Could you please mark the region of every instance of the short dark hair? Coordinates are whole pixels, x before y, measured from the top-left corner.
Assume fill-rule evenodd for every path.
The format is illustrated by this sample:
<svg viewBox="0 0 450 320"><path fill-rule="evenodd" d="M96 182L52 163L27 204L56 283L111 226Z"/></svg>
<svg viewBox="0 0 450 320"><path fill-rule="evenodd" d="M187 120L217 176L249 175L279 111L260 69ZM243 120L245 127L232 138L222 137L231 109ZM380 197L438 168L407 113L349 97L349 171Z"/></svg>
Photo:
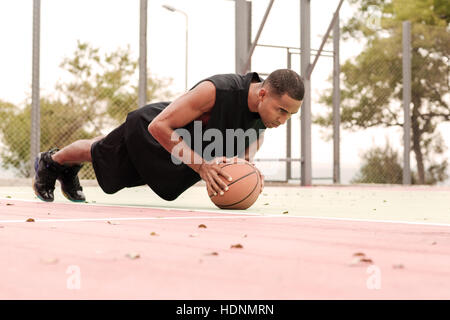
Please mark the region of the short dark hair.
<svg viewBox="0 0 450 320"><path fill-rule="evenodd" d="M304 84L302 79L295 71L288 69L278 69L269 74L269 75L263 82L263 87L267 82L275 94L281 96L286 93L293 99L298 100L303 100L304 96Z"/></svg>

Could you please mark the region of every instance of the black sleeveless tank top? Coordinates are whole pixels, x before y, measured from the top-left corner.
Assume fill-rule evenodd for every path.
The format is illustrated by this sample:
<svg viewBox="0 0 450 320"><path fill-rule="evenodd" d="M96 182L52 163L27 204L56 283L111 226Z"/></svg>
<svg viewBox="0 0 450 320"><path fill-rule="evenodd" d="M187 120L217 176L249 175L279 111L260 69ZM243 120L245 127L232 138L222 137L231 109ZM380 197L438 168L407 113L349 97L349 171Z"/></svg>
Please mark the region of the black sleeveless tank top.
<svg viewBox="0 0 450 320"><path fill-rule="evenodd" d="M205 160L220 156L244 156L238 153L237 144L238 135L234 136L236 148L232 149L226 147L230 142L231 136L227 135L226 129L241 129L245 131L251 128L255 129L257 139L261 131L266 129L258 113L250 112L248 105L248 95L250 84L254 82L261 82L262 80L257 73L249 73L245 75L231 74L216 75L198 82L191 90L204 81L210 81L216 86L216 101L210 113L209 119L204 118L201 126L192 122L183 127L191 136L191 144L184 140L194 151L201 154ZM148 131L148 125L156 116L168 106L171 102L161 102L147 105L128 114L125 124L125 141L129 156L137 171L147 185L164 200L174 200L182 193L201 179L197 173L184 163L176 164L172 161L171 155ZM223 140L223 150L219 150L218 154L211 152L211 158L202 153L211 141L205 141L201 138L201 150L194 148L194 141L208 129L214 129L222 134ZM245 148L255 140L248 136L245 140Z"/></svg>

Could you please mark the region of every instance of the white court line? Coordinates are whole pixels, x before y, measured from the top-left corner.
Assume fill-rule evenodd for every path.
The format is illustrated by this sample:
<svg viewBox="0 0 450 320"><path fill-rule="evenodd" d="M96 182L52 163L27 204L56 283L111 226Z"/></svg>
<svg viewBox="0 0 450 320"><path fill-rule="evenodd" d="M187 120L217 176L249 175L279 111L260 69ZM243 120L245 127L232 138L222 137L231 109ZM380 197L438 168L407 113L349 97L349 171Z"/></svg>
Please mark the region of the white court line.
<svg viewBox="0 0 450 320"><path fill-rule="evenodd" d="M350 222L363 222L380 223L401 224L405 224L427 226L431 226L450 227L450 224L431 223L411 222L388 220L373 220L344 218L328 217L304 216L270 215L252 215L254 216L244 215L241 216L236 215L232 216L200 216L178 217L140 217L118 218L85 218L73 219L71 218L67 219L63 218L59 219L34 219L34 222L85 222L108 221L123 221L156 220L177 220L222 219L235 219L242 218L240 219L255 218L284 218L305 219L326 220L330 220ZM12 219L10 220L0 220L0 223L4 224L11 223L30 223L22 219Z"/></svg>
<svg viewBox="0 0 450 320"><path fill-rule="evenodd" d="M34 219L34 222L84 222L107 221L127 221L150 220L186 220L209 219L225 219L248 218L263 218L267 216L193 216L191 217L140 217L118 218L88 218L70 219L72 218L66 219L63 218L59 219ZM15 219L16 220L10 219L12 220L0 220L0 223L6 224L7 223L30 223L22 219L21 220Z"/></svg>
<svg viewBox="0 0 450 320"><path fill-rule="evenodd" d="M86 206L86 205L106 207L119 207L123 208L144 209L155 209L167 211L181 211L192 212L211 213L218 214L241 215L261 215L260 213L244 212L238 212L235 210L229 210L223 209L215 211L213 209L209 210L188 209L182 208L172 208L151 206L151 207L136 205L137 206L114 204L88 203L61 202L54 202L52 203L62 204ZM38 199L32 200L28 199L6 198L0 197L0 202L1 200L10 201L15 201L13 200L19 201L37 203L46 203Z"/></svg>
<svg viewBox="0 0 450 320"><path fill-rule="evenodd" d="M360 222L382 223L397 224L419 225L424 226L431 226L450 227L450 224L442 223L429 223L409 221L383 220L348 218L331 217L287 215L274 214L264 215L259 213L243 212L232 212L226 211L222 212L201 210L184 209L159 207L143 207L135 206L113 205L96 204L86 203L82 204L72 203L67 203L74 205L87 205L113 207L119 207L139 209L159 209L169 211L175 210L184 211L208 213L219 214L224 214L224 216L200 216L178 217L147 217L125 218L102 218L66 219L35 219L35 222L82 222L93 221L138 220L174 220L207 219L218 219L241 218L281 218L304 219L326 220L335 221ZM0 200L14 200L28 202L42 203L42 201L23 199L0 198ZM24 220L0 220L0 223L10 223L25 222Z"/></svg>

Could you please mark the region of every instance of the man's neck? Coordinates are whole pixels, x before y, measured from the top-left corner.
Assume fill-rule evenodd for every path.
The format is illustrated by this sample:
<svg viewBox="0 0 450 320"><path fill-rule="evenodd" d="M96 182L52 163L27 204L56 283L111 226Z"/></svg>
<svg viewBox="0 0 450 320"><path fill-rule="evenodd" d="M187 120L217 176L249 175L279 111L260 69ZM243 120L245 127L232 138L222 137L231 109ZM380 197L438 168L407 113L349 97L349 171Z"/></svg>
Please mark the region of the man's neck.
<svg viewBox="0 0 450 320"><path fill-rule="evenodd" d="M248 102L249 110L252 112L258 112L258 107L257 109L258 103L258 92L262 85L262 82L252 82L249 87Z"/></svg>

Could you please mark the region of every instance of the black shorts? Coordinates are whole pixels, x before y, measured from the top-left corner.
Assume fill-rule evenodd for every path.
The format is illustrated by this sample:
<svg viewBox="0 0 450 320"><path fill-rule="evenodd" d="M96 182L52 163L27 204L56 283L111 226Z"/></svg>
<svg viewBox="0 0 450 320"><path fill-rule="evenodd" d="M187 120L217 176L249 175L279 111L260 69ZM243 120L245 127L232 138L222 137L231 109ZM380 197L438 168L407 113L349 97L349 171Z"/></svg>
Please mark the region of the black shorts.
<svg viewBox="0 0 450 320"><path fill-rule="evenodd" d="M125 123L124 123L115 129L102 139L93 143L91 147L91 154L93 167L96 175L97 180L100 186L105 193L112 194L126 187L131 187L143 185L145 184L143 180L139 175L130 159L125 142Z"/></svg>

